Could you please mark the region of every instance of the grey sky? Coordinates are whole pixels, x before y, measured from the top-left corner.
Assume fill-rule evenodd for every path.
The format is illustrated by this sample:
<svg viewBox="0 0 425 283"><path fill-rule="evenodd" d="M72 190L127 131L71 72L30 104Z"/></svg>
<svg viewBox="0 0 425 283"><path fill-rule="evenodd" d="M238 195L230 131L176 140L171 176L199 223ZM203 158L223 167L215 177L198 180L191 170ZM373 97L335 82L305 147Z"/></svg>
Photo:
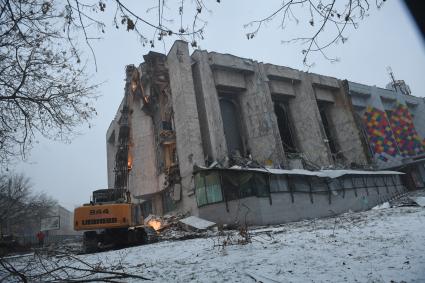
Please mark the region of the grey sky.
<svg viewBox="0 0 425 283"><path fill-rule="evenodd" d="M106 149L105 134L123 96L125 64L137 65L143 61L142 56L151 50L141 46L134 34L128 33L123 29L115 30L111 24L108 28L104 39L94 44L98 66L98 71L93 77L94 82L106 81L99 90L101 96L95 104L98 114L91 129L85 127L81 129L82 135L75 138L71 144L56 143L42 139L35 146L26 162L19 163L15 168L17 172L23 172L31 178L36 190L45 192L57 199L63 205L69 209L88 201L91 193L94 189L107 188L106 167ZM349 40L344 44L340 44L328 51L328 55L340 58L340 63L331 63L319 56L313 56L315 66L308 71L343 79L383 87L390 81L385 66L391 66L397 79L403 79L409 84L414 95L425 97L425 54L424 43L402 2L394 0L387 1L381 10L372 9L370 16L363 21L358 30L348 33ZM214 13L204 17L208 22L205 34L205 40L199 42L200 47L207 50L233 54L239 56L290 67L297 69L306 70L302 63L301 47L296 44L281 44L281 41L295 37L300 29L308 28L308 17L300 18L300 23L289 32L278 29L278 21L271 22L253 39L248 41L244 35L248 32L242 26L249 21L266 15L282 1L264 1L260 6L258 1L222 1L220 5L212 1L208 6ZM155 46L155 51L164 52L164 46ZM166 47L170 47L173 41L167 40ZM138 8L145 11L150 6ZM106 23L111 23L109 18Z"/></svg>

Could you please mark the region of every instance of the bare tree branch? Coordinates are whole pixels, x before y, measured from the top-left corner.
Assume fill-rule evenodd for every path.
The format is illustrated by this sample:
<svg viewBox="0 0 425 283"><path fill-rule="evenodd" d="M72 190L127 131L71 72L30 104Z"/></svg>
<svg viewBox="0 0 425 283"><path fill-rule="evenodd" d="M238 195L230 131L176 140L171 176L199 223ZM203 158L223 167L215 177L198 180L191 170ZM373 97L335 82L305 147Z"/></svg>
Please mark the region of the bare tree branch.
<svg viewBox="0 0 425 283"><path fill-rule="evenodd" d="M52 1L29 0L24 2L20 1L0 0L0 149L0 163L3 167L18 156L25 157L26 153L32 146L37 134L56 140L69 141L76 132L76 128L83 123L87 123L97 113L91 105L96 97L94 93L97 86L89 83L85 70L85 66L80 64L79 52L74 46L69 33L60 29L61 22L72 23L68 9L61 6Z"/></svg>
<svg viewBox="0 0 425 283"><path fill-rule="evenodd" d="M348 40L344 33L349 28L357 29L360 21L364 19L371 7L368 0L347 0L343 1L329 0L292 0L288 1L283 1L281 5L267 16L263 18L249 22L244 27L252 30L246 34L247 39L253 39L267 23L273 22L275 19L280 17L280 28L288 31L291 17L294 19L296 24L300 22L299 18L300 16L303 22L307 22L305 15L307 10L310 16L308 27L314 31L311 34L286 40L282 40L282 43L300 43L306 47L302 49L304 65L309 67L312 65L309 61L309 56L313 53L318 52L326 59L332 62L338 61L338 59L327 56L325 50L334 45L340 42L344 43ZM380 1L376 0L375 6L379 9L385 0ZM316 29L316 22L320 23ZM298 12L301 15L297 17ZM309 29L307 29L306 35Z"/></svg>

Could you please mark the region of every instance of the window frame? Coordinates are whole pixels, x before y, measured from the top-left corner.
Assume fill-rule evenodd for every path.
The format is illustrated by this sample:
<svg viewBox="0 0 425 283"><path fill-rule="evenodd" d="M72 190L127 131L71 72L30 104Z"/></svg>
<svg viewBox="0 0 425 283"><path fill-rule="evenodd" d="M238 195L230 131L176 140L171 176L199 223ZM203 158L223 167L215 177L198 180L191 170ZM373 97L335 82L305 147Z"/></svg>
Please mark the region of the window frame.
<svg viewBox="0 0 425 283"><path fill-rule="evenodd" d="M214 204L222 202L228 203L230 201L235 201L246 198L250 197L265 198L271 198L270 181L270 174L252 171L237 171L233 172L225 170L217 170L215 171L210 171L209 175L210 174L217 174L218 179L220 187L221 196L221 200L210 202L209 201L206 180L206 172L199 171L195 173L195 196L198 207L202 207L207 205ZM238 183L232 186L236 188L236 198L229 199L229 191L226 190L225 181L223 181L223 178L229 178L229 176L225 176L226 173L234 174L236 176L230 177ZM247 183L250 186L251 192L249 195L241 196L241 184L240 179L242 173L247 173L252 174L252 176ZM199 201L201 196L198 191L202 191L205 197L202 202ZM198 182L197 178L201 178L202 182L202 187L198 187ZM260 183L260 178L262 180Z"/></svg>
<svg viewBox="0 0 425 283"><path fill-rule="evenodd" d="M208 205L214 204L222 202L225 202L225 198L222 185L221 178L219 171L211 171L207 174L217 174L218 182L218 184L220 187L221 200L220 200L212 202L207 201L209 200L208 195L206 178L207 172L200 171L195 173L195 179L197 178L197 174L199 179L201 177L203 186L200 188L198 188L196 179L195 182L195 196L197 204L198 207L202 207ZM198 192L199 190L203 190L205 197L205 203L199 204L198 197Z"/></svg>
<svg viewBox="0 0 425 283"><path fill-rule="evenodd" d="M223 131L224 131L225 123L224 118L222 114L222 108L221 104L223 100L224 101L232 104L234 108L235 112L236 122L235 120L236 125L239 130L240 145L241 149L240 155L245 156L247 151L245 143L246 137L243 123L241 108L239 102L239 93L235 93L219 92L218 96L220 112L220 116L222 120L223 127ZM226 144L226 150L228 151L228 155L230 155L227 137L226 137L225 133L224 133Z"/></svg>

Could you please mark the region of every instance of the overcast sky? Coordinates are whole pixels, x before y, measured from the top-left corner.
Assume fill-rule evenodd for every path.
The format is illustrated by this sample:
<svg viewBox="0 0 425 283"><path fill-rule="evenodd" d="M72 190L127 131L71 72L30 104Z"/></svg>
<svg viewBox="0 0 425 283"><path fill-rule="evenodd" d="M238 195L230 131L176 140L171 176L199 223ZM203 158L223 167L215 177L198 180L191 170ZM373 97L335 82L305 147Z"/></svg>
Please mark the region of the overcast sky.
<svg viewBox="0 0 425 283"><path fill-rule="evenodd" d="M143 60L143 56L151 49L141 46L134 34L128 33L124 29L116 30L110 25L107 29L104 39L94 44L99 71L93 75L93 82L106 82L98 89L101 96L95 104L98 114L93 128L84 127L79 130L83 133L74 139L71 144L63 144L41 139L34 147L27 161L18 164L14 170L24 173L31 178L35 189L49 194L67 208L71 209L88 201L93 190L107 187L106 163L106 131L123 96L125 66L129 64L139 65ZM339 58L340 62L332 63L319 56L313 58L315 65L308 71L361 83L384 87L390 80L385 67L391 66L397 79L404 79L410 86L413 95L425 97L425 54L424 43L402 1L389 1L378 11L373 9L357 30L348 32L348 41L328 51L328 55ZM205 40L199 42L200 47L209 51L225 53L302 70L307 70L302 61L301 46L282 44L281 41L290 39L309 26L308 17L300 18L299 24L290 30L283 31L278 28L279 22L270 22L253 40L247 40L245 34L249 31L242 27L249 21L266 15L279 5L280 0L263 2L259 7L258 1L223 1L219 4L212 0L208 5L213 13L203 16L208 22L205 32ZM167 52L173 41L167 41L165 46L156 46L154 50L158 52ZM143 12L149 7L135 7ZM108 17L106 24L112 23ZM178 8L170 6L170 10Z"/></svg>

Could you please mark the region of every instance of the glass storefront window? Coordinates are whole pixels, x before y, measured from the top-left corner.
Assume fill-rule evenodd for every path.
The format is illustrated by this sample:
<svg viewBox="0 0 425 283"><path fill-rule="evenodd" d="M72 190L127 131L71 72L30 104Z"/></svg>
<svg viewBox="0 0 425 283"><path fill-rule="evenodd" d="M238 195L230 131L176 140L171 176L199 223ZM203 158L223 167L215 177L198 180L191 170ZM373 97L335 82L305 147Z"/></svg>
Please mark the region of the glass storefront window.
<svg viewBox="0 0 425 283"><path fill-rule="evenodd" d="M269 197L270 194L269 189L268 176L264 173L236 171L203 171L195 173L196 197L198 206L220 202L224 200L229 201L253 196L262 197Z"/></svg>
<svg viewBox="0 0 425 283"><path fill-rule="evenodd" d="M210 173L202 172L198 172L195 176L195 184L196 190L195 192L198 206L204 206L202 205L223 201L223 199L220 182L220 178L218 172L208 172Z"/></svg>

